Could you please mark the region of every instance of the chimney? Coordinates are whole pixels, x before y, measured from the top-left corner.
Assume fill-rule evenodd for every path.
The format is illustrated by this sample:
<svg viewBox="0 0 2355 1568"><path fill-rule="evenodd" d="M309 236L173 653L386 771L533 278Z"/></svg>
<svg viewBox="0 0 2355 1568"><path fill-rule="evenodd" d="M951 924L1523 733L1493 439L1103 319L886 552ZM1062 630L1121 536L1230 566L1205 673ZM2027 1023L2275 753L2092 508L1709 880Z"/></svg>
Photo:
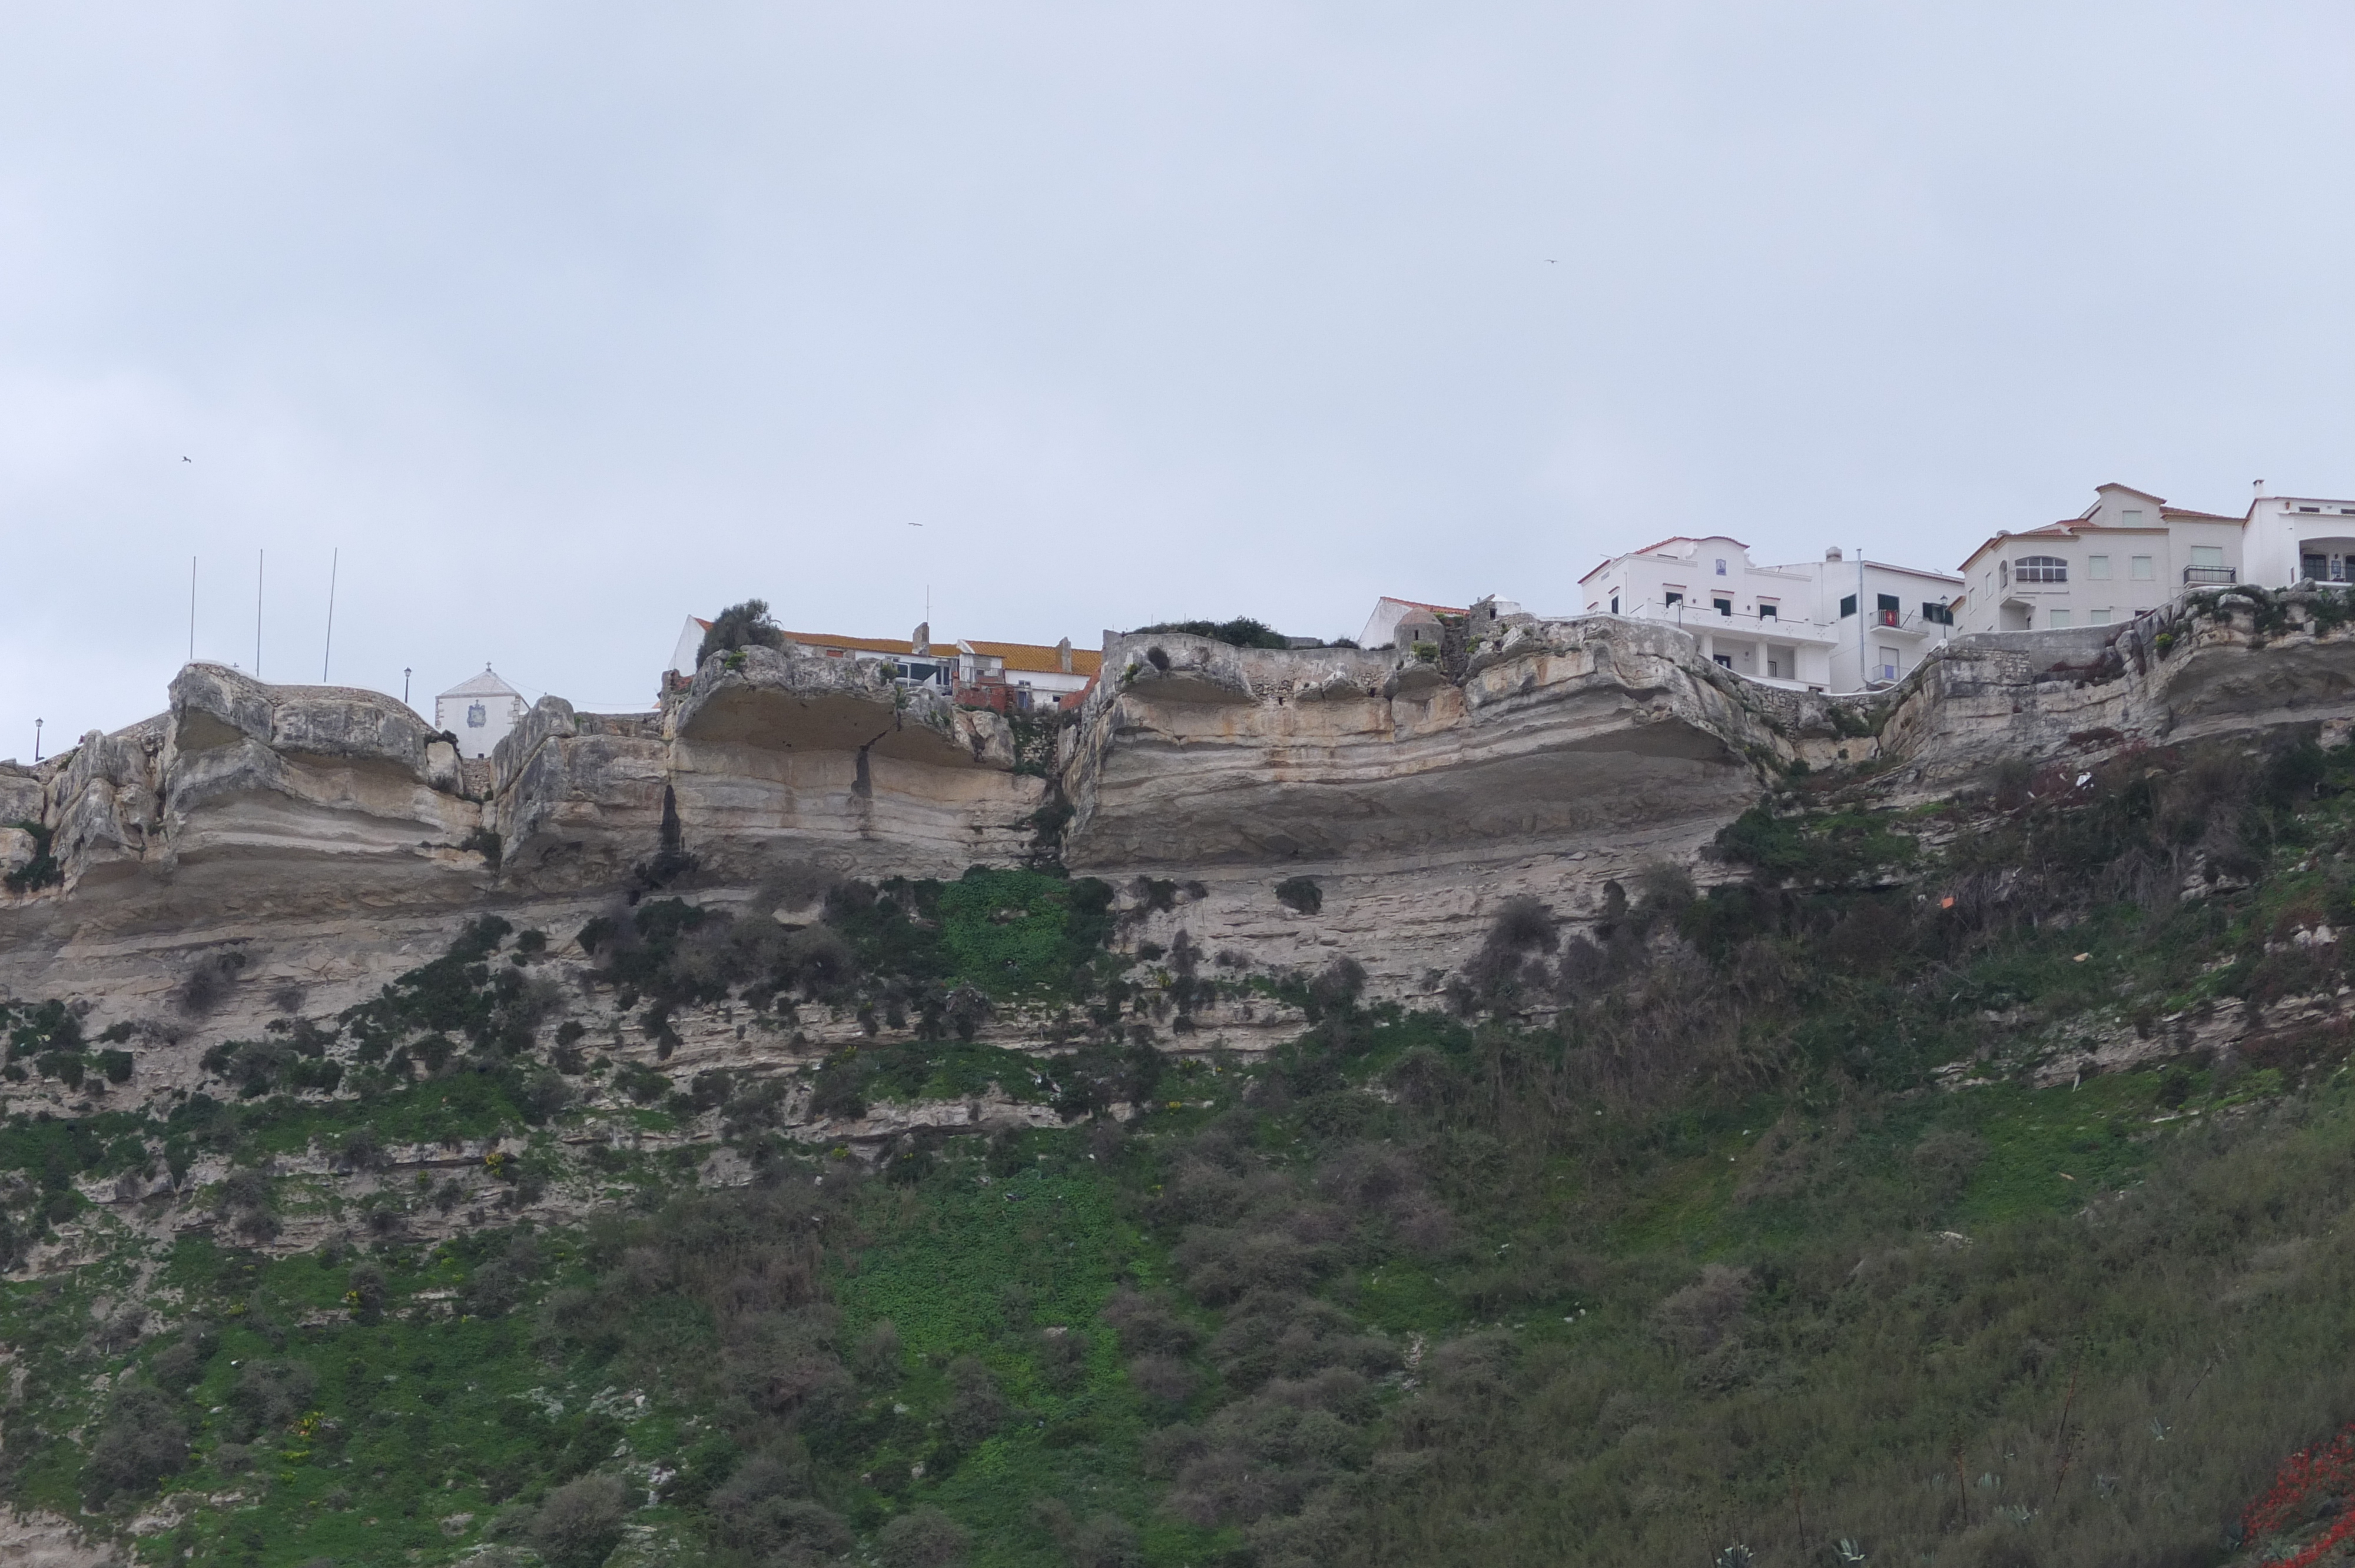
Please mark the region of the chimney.
<svg viewBox="0 0 2355 1568"><path fill-rule="evenodd" d="M1824 558L1828 562L1836 563L1844 560L1843 552L1840 546L1835 546L1826 548Z"/></svg>
<svg viewBox="0 0 2355 1568"><path fill-rule="evenodd" d="M2253 482L2253 487L2255 497L2261 499L2265 498L2266 494L2265 481L2261 478Z"/></svg>
<svg viewBox="0 0 2355 1568"><path fill-rule="evenodd" d="M1067 636L1059 641L1057 649L1060 671L1067 674L1072 673L1072 650L1071 641Z"/></svg>
<svg viewBox="0 0 2355 1568"><path fill-rule="evenodd" d="M919 655L929 654L931 646L929 621L918 624L911 636L911 653Z"/></svg>

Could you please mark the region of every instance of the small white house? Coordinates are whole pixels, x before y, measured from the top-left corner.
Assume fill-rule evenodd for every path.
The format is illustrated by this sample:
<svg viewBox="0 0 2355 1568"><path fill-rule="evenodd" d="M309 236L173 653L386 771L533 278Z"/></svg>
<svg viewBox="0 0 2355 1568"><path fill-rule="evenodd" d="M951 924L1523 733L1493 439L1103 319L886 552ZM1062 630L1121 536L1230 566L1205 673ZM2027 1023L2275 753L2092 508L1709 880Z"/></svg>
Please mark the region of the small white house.
<svg viewBox="0 0 2355 1568"><path fill-rule="evenodd" d="M485 672L437 696L435 703L435 726L455 735L462 758L484 758L524 717L529 707L521 694L496 675L486 662Z"/></svg>

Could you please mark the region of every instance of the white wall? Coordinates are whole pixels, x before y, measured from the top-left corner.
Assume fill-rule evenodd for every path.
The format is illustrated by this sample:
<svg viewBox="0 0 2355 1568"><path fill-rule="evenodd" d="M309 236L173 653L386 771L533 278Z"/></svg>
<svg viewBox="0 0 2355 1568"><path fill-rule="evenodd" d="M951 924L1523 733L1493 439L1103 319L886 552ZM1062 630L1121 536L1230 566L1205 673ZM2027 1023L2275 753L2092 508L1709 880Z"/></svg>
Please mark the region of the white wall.
<svg viewBox="0 0 2355 1568"><path fill-rule="evenodd" d="M471 758L489 757L492 750L524 717L528 708L521 697L491 695L474 697L443 695L435 700L435 726L457 735L460 756Z"/></svg>

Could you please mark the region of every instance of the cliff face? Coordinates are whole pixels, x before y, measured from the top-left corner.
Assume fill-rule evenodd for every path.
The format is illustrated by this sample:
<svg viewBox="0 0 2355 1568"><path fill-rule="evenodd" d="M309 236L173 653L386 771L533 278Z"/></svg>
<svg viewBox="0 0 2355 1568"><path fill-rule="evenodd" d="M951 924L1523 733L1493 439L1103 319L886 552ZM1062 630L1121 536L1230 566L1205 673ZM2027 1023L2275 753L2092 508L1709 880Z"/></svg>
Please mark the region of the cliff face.
<svg viewBox="0 0 2355 1568"><path fill-rule="evenodd" d="M1409 655L1348 650L1241 650L1194 637L1135 636L1114 639L1064 778L1075 815L1065 837L1066 860L1077 868L1319 863L1406 863L1504 850L1570 849L1627 832L1731 814L1755 789L1754 758L1796 756L1795 736L1826 727L1824 701L1742 683L1693 656L1691 641L1671 629L1618 621L1512 624L1473 649L1460 676Z"/></svg>
<svg viewBox="0 0 2355 1568"><path fill-rule="evenodd" d="M432 951L464 916L492 907L562 932L620 895L660 885L702 899L840 876L954 877L969 864L1016 864L1059 842L1065 864L1121 886L1134 942L1188 941L1254 964L1312 969L1343 950L1369 966L1375 994L1426 999L1476 943L1497 901L1525 893L1575 919L1657 861L1707 868L1699 852L1785 766L1872 762L1892 795L1951 790L2010 758L2040 762L2233 730L2355 719L2355 645L2334 599L2232 589L2118 628L1956 641L1891 693L1849 700L1763 688L1710 665L1673 629L1605 620L1501 622L1434 662L1385 651L1242 650L1186 635L1113 638L1103 683L1062 738L1055 780L1019 770L1007 720L895 685L877 665L759 649L711 661L656 713L594 715L544 698L485 768L389 697L346 688L267 686L218 666L191 665L172 683L170 711L33 768L0 770L0 867L26 885L0 895L0 991L32 997L102 990L156 1001L192 949L241 941L279 981L355 998Z"/></svg>

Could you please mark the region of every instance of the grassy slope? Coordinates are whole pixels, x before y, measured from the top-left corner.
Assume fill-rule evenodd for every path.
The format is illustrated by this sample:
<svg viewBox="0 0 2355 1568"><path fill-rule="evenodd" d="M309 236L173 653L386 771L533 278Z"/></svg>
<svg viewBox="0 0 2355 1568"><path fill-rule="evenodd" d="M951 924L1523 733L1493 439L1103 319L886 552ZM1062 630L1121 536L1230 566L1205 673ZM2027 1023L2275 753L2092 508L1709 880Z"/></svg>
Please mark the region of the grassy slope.
<svg viewBox="0 0 2355 1568"><path fill-rule="evenodd" d="M1702 1563L1739 1541L1765 1563L1822 1562L1847 1538L1877 1563L2210 1563L2279 1457L2355 1414L2340 1224L2355 1202L2355 1107L2337 1033L2278 1041L2219 1074L2189 1061L2038 1090L2014 1069L2079 1037L2159 1029L2169 1012L2338 985L2338 955L2283 941L2350 904L2342 757L2284 796L2269 765L2168 759L2213 797L2169 803L2123 773L2062 810L1983 811L1945 849L1888 850L1926 822L1800 799L1749 833L1763 874L1739 899L1637 895L1641 941L1582 964L1552 1030L1371 1013L1332 1001L1316 1034L1265 1071L1186 1087L1212 1109L1156 1112L1125 1134L1097 1127L912 1150L883 1181L831 1160L773 1152L750 1194L681 1211L682 1166L642 1160L608 1171L615 1212L581 1233L271 1260L199 1239L4 1290L0 1323L27 1377L8 1415L14 1497L71 1510L111 1394L91 1380L154 1367L186 1329L112 1343L97 1327L146 1260L165 1318L215 1324L186 1398L195 1455L167 1486L217 1496L142 1554L266 1563L456 1560L487 1537L528 1544L534 1504L575 1474L658 1467L685 1478L632 1520L697 1561L752 1561L722 1486L753 1449L804 1465L792 1487L871 1542L892 1519L935 1507L964 1525L974 1563ZM11 1129L0 1160L28 1177L16 1223L32 1227L61 1167L104 1171L133 1160L126 1123L76 1139L59 1124ZM1916 883L1884 894L1784 886L1810 832L1915 863ZM1105 1308L1124 1285L1156 1294L1191 1391L1149 1393ZM382 1102L404 1137L522 1121L508 1100L444 1079ZM302 1410L277 1412L235 1474L218 1468L249 1368L293 1361L311 1369ZM344 1130L353 1111L263 1101L223 1137L280 1150ZM2147 895L2149 863L2174 877L2195 848L2252 882L2190 905ZM968 948L999 974L1071 965L1060 946L1007 947L1001 922ZM344 1298L363 1261L384 1270L382 1320L360 1321ZM726 1221L733 1273L664 1249ZM783 1279L809 1213L808 1273L745 1306L742 1278ZM1935 1066L1977 1057L1973 1087L1932 1088ZM2010 905L1977 906L1990 872L2015 868ZM944 1044L940 1084L974 1070Z"/></svg>

